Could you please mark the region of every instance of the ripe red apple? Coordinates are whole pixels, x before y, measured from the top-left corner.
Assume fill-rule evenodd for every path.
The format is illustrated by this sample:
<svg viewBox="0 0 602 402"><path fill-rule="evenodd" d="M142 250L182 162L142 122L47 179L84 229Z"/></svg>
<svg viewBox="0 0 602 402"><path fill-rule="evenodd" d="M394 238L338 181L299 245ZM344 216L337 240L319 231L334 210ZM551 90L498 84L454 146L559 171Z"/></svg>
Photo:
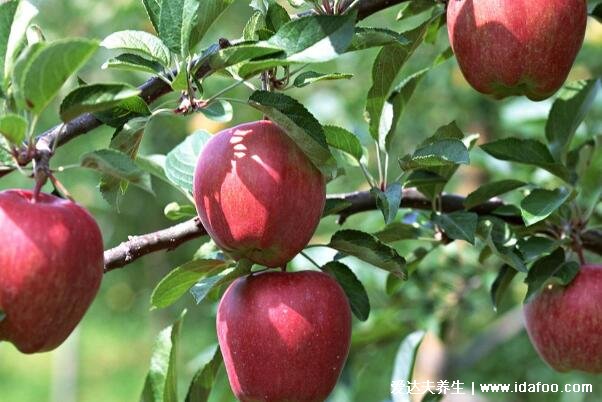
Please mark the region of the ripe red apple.
<svg viewBox="0 0 602 402"><path fill-rule="evenodd" d="M309 241L319 222L325 204L325 182L323 176L302 151L284 131L271 121L257 121L240 125L220 132L208 141L199 157L194 176L194 197L198 213L203 225L215 242L235 259L246 258L256 263L271 267L279 267L291 260Z"/></svg>
<svg viewBox="0 0 602 402"><path fill-rule="evenodd" d="M323 402L334 388L346 360L350 346L351 324L351 312L346 296L336 281L327 274L313 271L304 271L295 273L275 272L255 274L236 280L226 291L218 307L217 320L217 333L231 387L237 398L242 402Z"/></svg>
<svg viewBox="0 0 602 402"><path fill-rule="evenodd" d="M469 83L477 90L498 99L513 95L524 95L533 100L543 100L555 93L563 84L582 45L586 26L587 13L586 0L497 0L493 1L463 0L449 0L447 10L447 22L449 38L462 72Z"/></svg>
<svg viewBox="0 0 602 402"><path fill-rule="evenodd" d="M532 342L541 357L553 368L558 371L580 370L592 373L602 373L602 265L583 265L575 278L567 287L556 286L552 285L547 287L529 303L525 305L524 309L527 331Z"/></svg>
<svg viewBox="0 0 602 402"><path fill-rule="evenodd" d="M32 203L32 192L23 190L9 190L0 192L0 270L0 308L6 316L0 322L0 340L11 341L22 353L32 353L48 351L57 347L66 339L80 321L97 293L103 273L103 245L100 231L96 223L86 210L74 203L48 194L40 194L36 202Z"/></svg>

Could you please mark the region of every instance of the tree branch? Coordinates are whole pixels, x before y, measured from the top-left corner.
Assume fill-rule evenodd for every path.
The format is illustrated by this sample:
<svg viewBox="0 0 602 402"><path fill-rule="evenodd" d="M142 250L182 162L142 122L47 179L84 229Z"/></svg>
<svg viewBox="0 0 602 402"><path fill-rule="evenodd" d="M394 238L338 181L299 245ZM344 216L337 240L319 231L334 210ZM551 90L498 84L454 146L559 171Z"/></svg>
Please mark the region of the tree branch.
<svg viewBox="0 0 602 402"><path fill-rule="evenodd" d="M130 237L128 241L123 242L118 246L105 252L105 272L122 267L149 253L161 250L171 250L188 241L207 234L197 217L166 229L144 235ZM346 194L329 195L327 199L351 202L349 207L337 213L343 220L354 214L378 209L373 195L366 191L360 191ZM432 208L431 201L413 189L407 189L403 193L401 208L428 210ZM582 240L585 248L602 256L602 232L591 230L584 233ZM445 193L442 197L442 212L451 212L463 210L464 197ZM505 205L501 200L492 200L474 207L471 211L483 216L492 214L498 208ZM521 217L501 216L497 216L512 225L523 225Z"/></svg>

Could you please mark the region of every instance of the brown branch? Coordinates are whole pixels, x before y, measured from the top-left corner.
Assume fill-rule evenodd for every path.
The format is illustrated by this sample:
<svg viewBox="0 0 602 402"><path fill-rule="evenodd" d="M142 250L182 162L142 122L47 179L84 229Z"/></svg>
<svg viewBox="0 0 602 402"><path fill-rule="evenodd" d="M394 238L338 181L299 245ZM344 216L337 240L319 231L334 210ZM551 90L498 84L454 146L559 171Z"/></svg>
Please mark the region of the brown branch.
<svg viewBox="0 0 602 402"><path fill-rule="evenodd" d="M105 252L105 272L109 271L126 265L149 253L162 250L171 250L188 241L207 234L197 217L166 229L144 235L130 237L128 241L123 242L118 246ZM328 199L351 202L351 205L336 214L345 218L354 214L377 209L375 199L369 192L364 191L345 194L329 195ZM403 192L401 208L431 210L431 202L416 190L408 189ZM583 238L583 244L585 248L598 254L602 255L602 232L592 230L584 233ZM442 208L444 212L450 212L463 210L464 197L445 193L442 198ZM502 201L492 200L473 208L472 211L480 215L492 215L496 209L504 205ZM497 216L510 224L522 225L522 219L518 217L504 216Z"/></svg>

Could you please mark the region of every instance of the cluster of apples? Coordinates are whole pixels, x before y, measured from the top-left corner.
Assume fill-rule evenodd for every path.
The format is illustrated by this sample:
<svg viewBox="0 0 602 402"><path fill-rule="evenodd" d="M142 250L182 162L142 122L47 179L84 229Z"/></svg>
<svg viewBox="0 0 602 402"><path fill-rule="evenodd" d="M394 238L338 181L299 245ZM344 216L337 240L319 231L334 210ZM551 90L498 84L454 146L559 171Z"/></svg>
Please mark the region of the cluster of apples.
<svg viewBox="0 0 602 402"><path fill-rule="evenodd" d="M335 386L348 355L351 331L351 314L348 301L340 285L327 274L316 271L286 272L285 265L305 247L318 225L325 203L325 180L320 172L303 152L283 130L273 122L265 120L240 125L217 133L204 147L196 166L193 192L199 216L204 226L215 242L234 259L246 259L269 268L283 268L283 270L251 274L232 283L226 291L218 307L217 320L217 333L231 387L237 398L243 402L260 401L272 402L285 401L312 402L324 401Z"/></svg>

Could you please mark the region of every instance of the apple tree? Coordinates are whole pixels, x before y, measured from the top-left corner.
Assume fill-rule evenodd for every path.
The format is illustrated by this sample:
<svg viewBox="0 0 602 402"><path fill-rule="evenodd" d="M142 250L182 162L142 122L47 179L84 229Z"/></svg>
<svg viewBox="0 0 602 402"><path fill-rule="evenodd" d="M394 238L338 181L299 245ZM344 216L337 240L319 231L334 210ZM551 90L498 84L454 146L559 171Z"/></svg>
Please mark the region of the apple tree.
<svg viewBox="0 0 602 402"><path fill-rule="evenodd" d="M422 344L465 330L457 313L484 309L519 322L523 313L529 338L549 370L602 374L602 218L601 57L584 71L573 69L588 29L600 29L602 5L582 0L504 0L490 3L470 0L250 0L142 0L138 11L146 14L145 30L135 25L115 30L108 22L102 39L74 36L50 38L36 22L38 11L29 1L0 2L0 244L0 337L25 354L52 351L66 340L85 315L107 276L123 275L134 262L179 248L178 261L161 268L148 302L155 315L167 308L180 318L158 335L140 397L143 401L178 401L178 389L186 387L186 402L209 400L214 384L227 377L230 388L214 387L222 400L271 401L368 400L353 393L354 362L363 359L370 348L388 345L394 352L384 381L370 385L377 401L392 395L391 381L410 381L418 374L414 367ZM217 321L210 355L193 376L178 375L178 351L184 316L210 305L210 322ZM109 225L79 197L78 179L92 174L111 216ZM126 209L142 222L155 213L173 224L117 239ZM343 103L346 93L361 93L361 117L322 116L315 104ZM536 124L510 121L502 132L494 107L544 111ZM433 379L447 379L479 357L468 353L449 359ZM456 108L445 82L459 79L475 101L468 107ZM337 85L339 99L312 99L307 95L327 85ZM491 301L465 307L467 295L487 286ZM191 121L201 122L176 144L169 137L170 131ZM486 175L467 191L459 191L469 169ZM75 155L60 155L77 139L81 145ZM432 122L417 123L430 108L437 113ZM445 392L425 393L424 400L441 400ZM483 116L489 125L472 124L471 114ZM147 154L142 143L153 140L160 145ZM393 401L406 401L409 395L392 392ZM63 157L78 161L67 165L55 162ZM147 206L162 202L163 214ZM359 70L348 61L369 63ZM463 262L463 254L472 255L473 263ZM458 71L449 78L450 64Z"/></svg>

